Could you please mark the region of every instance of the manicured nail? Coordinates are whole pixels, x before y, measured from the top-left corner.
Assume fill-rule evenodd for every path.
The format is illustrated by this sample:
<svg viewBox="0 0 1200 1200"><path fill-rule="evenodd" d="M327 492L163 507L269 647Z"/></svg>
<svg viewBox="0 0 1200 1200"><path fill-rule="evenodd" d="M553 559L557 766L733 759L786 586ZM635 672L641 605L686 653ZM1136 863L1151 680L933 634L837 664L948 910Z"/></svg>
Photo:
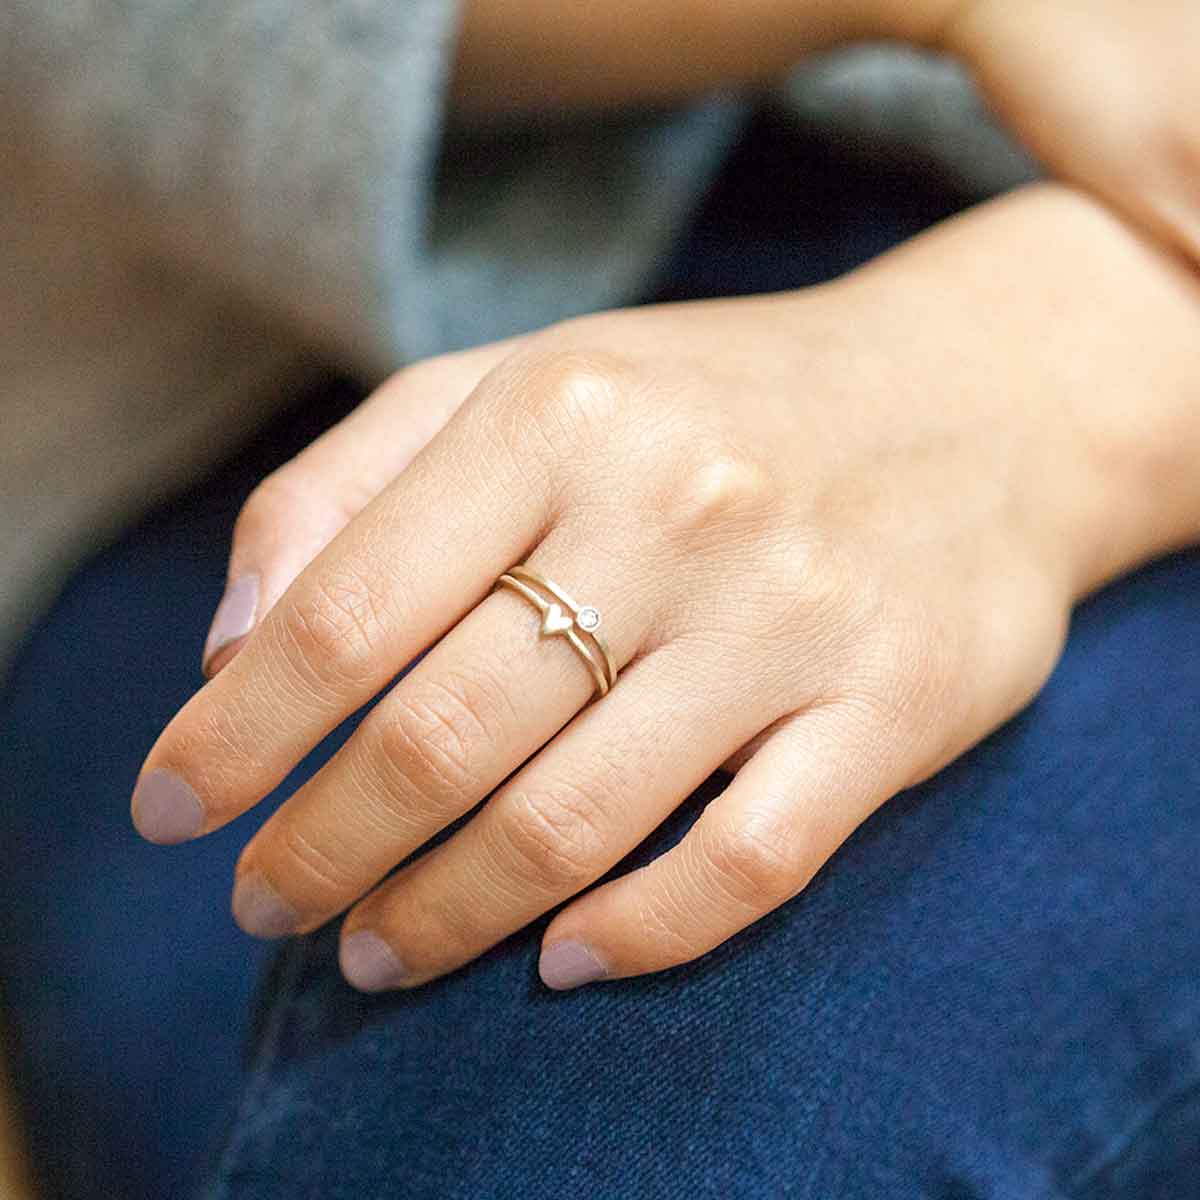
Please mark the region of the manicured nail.
<svg viewBox="0 0 1200 1200"><path fill-rule="evenodd" d="M549 987L556 990L568 990L601 979L608 974L608 969L591 948L578 940L565 940L543 948L539 963L539 971L542 981Z"/></svg>
<svg viewBox="0 0 1200 1200"><path fill-rule="evenodd" d="M257 574L246 574L233 581L228 585L215 613L203 651L202 668L206 675L210 675L216 658L222 651L250 632L253 627L257 613L259 594L259 578Z"/></svg>
<svg viewBox="0 0 1200 1200"><path fill-rule="evenodd" d="M369 992L379 992L401 986L408 974L396 954L384 940L370 930L361 930L351 934L342 941L340 949L340 964L342 972L348 983L360 991Z"/></svg>
<svg viewBox="0 0 1200 1200"><path fill-rule="evenodd" d="M267 939L283 938L295 932L299 924L299 915L258 872L251 872L237 878L233 892L232 909L235 921L243 931L252 936Z"/></svg>
<svg viewBox="0 0 1200 1200"><path fill-rule="evenodd" d="M159 768L145 773L138 781L133 794L131 806L133 823L140 835L148 841L160 844L176 844L189 840L198 834L204 822L204 813L201 803L192 788L174 772Z"/></svg>

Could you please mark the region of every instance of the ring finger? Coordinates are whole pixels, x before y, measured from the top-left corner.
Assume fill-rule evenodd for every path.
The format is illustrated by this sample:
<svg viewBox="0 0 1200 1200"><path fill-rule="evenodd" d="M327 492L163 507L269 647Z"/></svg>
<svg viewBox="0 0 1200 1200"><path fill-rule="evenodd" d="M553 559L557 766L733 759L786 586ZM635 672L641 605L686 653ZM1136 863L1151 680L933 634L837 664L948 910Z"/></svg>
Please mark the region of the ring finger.
<svg viewBox="0 0 1200 1200"><path fill-rule="evenodd" d="M480 603L370 711L344 748L268 820L244 851L238 867L233 906L238 923L249 933L270 938L315 928L356 900L406 857L489 794L587 704L595 686L589 666L566 637L542 632L544 616L527 598L500 589ZM632 659L648 626L646 611L633 598L647 595L640 580L627 576L603 593L604 626L617 664ZM585 600L598 600L600 593L579 550L562 545L575 540L561 527L548 535L531 563L555 562L549 578L568 580ZM590 638L583 638L584 649L596 649Z"/></svg>

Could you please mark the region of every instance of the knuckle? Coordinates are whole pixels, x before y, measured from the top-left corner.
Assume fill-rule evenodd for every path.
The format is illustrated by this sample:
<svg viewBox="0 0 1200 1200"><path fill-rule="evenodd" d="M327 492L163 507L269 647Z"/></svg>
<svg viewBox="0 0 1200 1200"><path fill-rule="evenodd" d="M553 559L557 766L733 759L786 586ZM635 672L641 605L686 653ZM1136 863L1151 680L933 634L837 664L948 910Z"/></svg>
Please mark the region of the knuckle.
<svg viewBox="0 0 1200 1200"><path fill-rule="evenodd" d="M272 856L274 860L270 873L272 877L288 880L290 894L309 897L308 908L323 910L338 903L353 882L353 871L347 863L341 862L335 852L325 848L306 834L302 826L288 821L279 832Z"/></svg>
<svg viewBox="0 0 1200 1200"><path fill-rule="evenodd" d="M930 613L917 613L888 619L860 642L857 666L847 680L858 701L872 711L877 722L890 734L900 735L913 750L925 744L938 728L956 727L970 701L959 638L948 624Z"/></svg>
<svg viewBox="0 0 1200 1200"><path fill-rule="evenodd" d="M343 571L312 583L293 599L280 606L279 621L287 649L298 672L323 688L328 683L358 685L376 675L390 626L388 601L381 588L365 573Z"/></svg>
<svg viewBox="0 0 1200 1200"><path fill-rule="evenodd" d="M656 960L664 966L675 965L690 961L706 951L709 947L697 934L697 914L677 900L672 893L658 891L637 907L637 916L640 945L654 948Z"/></svg>
<svg viewBox="0 0 1200 1200"><path fill-rule="evenodd" d="M412 795L477 799L475 792L482 787L483 760L500 739L497 705L490 687L464 677L452 676L440 681L412 681L412 686L402 686L377 712L373 726L385 777L402 783L400 791L408 801Z"/></svg>
<svg viewBox="0 0 1200 1200"><path fill-rule="evenodd" d="M778 904L798 891L804 880L804 859L795 825L775 808L764 805L740 816L737 822L721 829L704 840L701 847L724 893L737 903L758 910L765 904Z"/></svg>
<svg viewBox="0 0 1200 1200"><path fill-rule="evenodd" d="M655 498L655 506L667 531L690 538L733 522L740 528L746 520L759 518L777 492L771 473L761 458L730 442L718 442L703 446L693 446L674 458Z"/></svg>
<svg viewBox="0 0 1200 1200"><path fill-rule="evenodd" d="M641 944L654 947L656 955L665 964L686 962L706 952L713 944L711 926L711 898L695 886L694 866L686 853L669 853L660 857L654 865L655 885L644 890L644 901L637 908ZM686 838L683 847L689 847Z"/></svg>
<svg viewBox="0 0 1200 1200"><path fill-rule="evenodd" d="M498 941L497 914L518 908L528 900L527 896L505 892L491 880L473 874L449 881L434 889L411 889L404 899L405 932L403 936L406 958L413 966L443 972L447 967L469 961Z"/></svg>
<svg viewBox="0 0 1200 1200"><path fill-rule="evenodd" d="M601 859L605 842L605 825L598 800L583 788L558 786L552 789L522 791L509 797L500 826L501 837L520 869L556 889L573 889L584 885L593 878L596 863Z"/></svg>
<svg viewBox="0 0 1200 1200"><path fill-rule="evenodd" d="M577 450L581 440L590 444L607 436L608 428L618 416L630 382L631 368L620 356L572 350L551 350L527 357L520 365L520 421L524 433L530 433L557 455L565 449Z"/></svg>
<svg viewBox="0 0 1200 1200"><path fill-rule="evenodd" d="M827 544L818 530L807 530L801 535L788 534L765 547L758 584L747 591L746 606L770 644L803 645L808 648L807 660L834 675L842 673L847 647L854 645L866 619L860 614L870 586L843 562L838 551Z"/></svg>

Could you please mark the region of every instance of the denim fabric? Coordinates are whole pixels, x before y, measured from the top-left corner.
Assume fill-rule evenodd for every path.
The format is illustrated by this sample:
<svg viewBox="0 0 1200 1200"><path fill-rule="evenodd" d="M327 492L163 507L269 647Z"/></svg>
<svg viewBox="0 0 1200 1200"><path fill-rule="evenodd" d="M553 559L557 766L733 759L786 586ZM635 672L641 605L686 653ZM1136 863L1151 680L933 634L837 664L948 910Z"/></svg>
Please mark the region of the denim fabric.
<svg viewBox="0 0 1200 1200"><path fill-rule="evenodd" d="M0 982L13 1059L46 1200L165 1200L185 1195L205 1161L238 1077L254 979L268 948L241 936L228 913L232 865L257 816L193 844L167 850L141 842L129 822L129 792L142 758L165 724L200 682L198 662L205 625L220 594L229 527L254 479L303 445L358 394L333 385L271 428L271 437L187 496L163 508L81 570L29 639L0 692Z"/></svg>
<svg viewBox="0 0 1200 1200"><path fill-rule="evenodd" d="M1112 588L1079 611L1064 661L1036 705L936 779L892 802L859 832L804 894L697 963L663 974L552 994L536 978L541 920L457 974L410 993L368 1000L338 980L335 927L291 946L276 966L238 1122L209 1200L398 1196L434 1200L550 1200L565 1197L885 1200L889 1197L1179 1199L1200 1195L1200 886L1200 554L1161 563ZM618 869L646 862L683 834L718 780Z"/></svg>
<svg viewBox="0 0 1200 1200"><path fill-rule="evenodd" d="M354 390L338 386L299 405L239 459L92 561L29 641L0 699L0 966L21 1085L48 1197L159 1200L191 1194L201 1172L205 1200L564 1197L1087 1197L1200 1197L1200 911L1196 864L1200 857L1200 555L1178 556L1114 587L1080 610L1066 656L1046 693L1027 713L928 785L896 801L865 826L804 895L696 964L659 976L551 995L535 976L541 920L461 972L417 992L370 1001L341 984L334 965L335 927L287 946L274 956L251 1019L248 997L263 950L238 934L227 915L232 861L262 813L187 848L144 847L127 826L128 790L143 752L198 680L195 660L220 584L229 525L252 484L353 403ZM826 151L762 121L739 153L659 289L664 299L799 286L845 269L954 207L956 200L890 169L858 174ZM718 779L617 870L650 857L682 835ZM280 791L283 796L337 746L335 736ZM249 1036L245 1076L239 1083L239 1042ZM224 1147L203 1164L221 1122Z"/></svg>

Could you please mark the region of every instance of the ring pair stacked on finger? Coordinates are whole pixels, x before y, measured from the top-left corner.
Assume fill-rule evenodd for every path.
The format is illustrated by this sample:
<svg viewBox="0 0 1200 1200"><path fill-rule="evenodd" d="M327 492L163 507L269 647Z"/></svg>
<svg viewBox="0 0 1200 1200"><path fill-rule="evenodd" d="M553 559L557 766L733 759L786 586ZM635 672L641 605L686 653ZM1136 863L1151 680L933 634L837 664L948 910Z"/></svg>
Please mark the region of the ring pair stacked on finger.
<svg viewBox="0 0 1200 1200"><path fill-rule="evenodd" d="M495 587L513 591L535 607L542 616L541 636L562 636L587 666L595 684L594 697L604 697L616 682L618 671L614 657L606 640L600 632L601 619L599 611L592 605L579 605L568 593L537 570L522 564L513 567L497 579Z"/></svg>

